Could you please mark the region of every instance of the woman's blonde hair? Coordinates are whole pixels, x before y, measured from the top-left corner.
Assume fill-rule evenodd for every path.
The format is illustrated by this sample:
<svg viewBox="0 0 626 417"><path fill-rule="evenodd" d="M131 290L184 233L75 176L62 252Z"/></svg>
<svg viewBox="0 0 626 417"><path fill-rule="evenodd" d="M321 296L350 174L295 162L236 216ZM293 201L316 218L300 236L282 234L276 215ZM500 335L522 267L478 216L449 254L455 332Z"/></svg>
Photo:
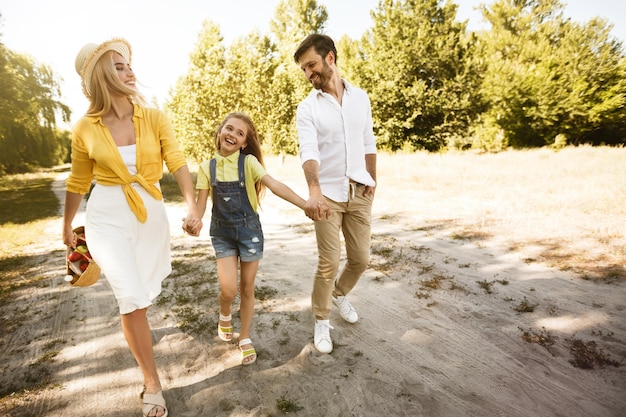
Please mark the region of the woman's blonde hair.
<svg viewBox="0 0 626 417"><path fill-rule="evenodd" d="M220 132L227 122L232 118L236 118L244 122L247 126L246 147L240 150L244 154L254 155L261 165L265 168L261 147L261 145L257 130L251 118L246 114L242 112L232 112L226 116L217 130L215 137L215 148L219 151L221 148L219 137ZM254 183L259 205L265 191L265 187L261 182Z"/></svg>
<svg viewBox="0 0 626 417"><path fill-rule="evenodd" d="M137 90L126 85L119 79L113 60L113 55L116 51L107 51L96 63L92 72L90 82L91 89L90 104L87 113L88 116L101 116L107 114L111 108L111 95L126 96L130 102L139 104L146 105L145 98Z"/></svg>

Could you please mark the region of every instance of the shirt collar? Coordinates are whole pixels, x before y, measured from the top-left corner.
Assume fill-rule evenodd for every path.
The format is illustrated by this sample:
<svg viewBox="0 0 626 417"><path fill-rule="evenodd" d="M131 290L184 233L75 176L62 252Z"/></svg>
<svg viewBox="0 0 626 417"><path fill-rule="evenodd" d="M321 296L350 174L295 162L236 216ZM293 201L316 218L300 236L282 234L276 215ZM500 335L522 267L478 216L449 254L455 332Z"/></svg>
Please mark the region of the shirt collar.
<svg viewBox="0 0 626 417"><path fill-rule="evenodd" d="M218 153L215 154L215 158L218 163L223 162L221 161L230 162L237 162L241 151L237 151L232 154L226 157L223 156Z"/></svg>
<svg viewBox="0 0 626 417"><path fill-rule="evenodd" d="M133 109L134 107L133 114L133 119L136 118L143 118L144 116L144 108L136 103L133 103ZM105 125L102 121L102 115L98 116L92 117L92 122L95 123L100 123L101 125Z"/></svg>
<svg viewBox="0 0 626 417"><path fill-rule="evenodd" d="M341 79L344 86L344 94L349 94L352 88L353 88L351 84L344 79L342 77ZM317 89L315 90L318 95L325 94L323 90L319 89Z"/></svg>

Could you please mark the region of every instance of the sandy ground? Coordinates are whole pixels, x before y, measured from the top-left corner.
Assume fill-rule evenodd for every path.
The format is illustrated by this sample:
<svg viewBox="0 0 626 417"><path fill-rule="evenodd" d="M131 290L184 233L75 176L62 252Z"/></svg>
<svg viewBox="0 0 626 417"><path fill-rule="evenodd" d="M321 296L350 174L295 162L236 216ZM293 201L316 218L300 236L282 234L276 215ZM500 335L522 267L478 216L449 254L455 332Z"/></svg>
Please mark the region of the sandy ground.
<svg viewBox="0 0 626 417"><path fill-rule="evenodd" d="M399 202L395 189L380 186L374 210L372 263L350 297L361 318L354 326L342 321L335 309L332 313L334 352L320 355L312 345L314 321L310 309L310 291L317 256L311 221L269 192L261 215L266 238L265 258L261 262L256 286L269 296L257 302L252 337L260 357L254 366L242 367L236 344L220 342L216 334L217 315L215 270L207 226L198 239L183 235L180 230L181 206L169 206L175 271L167 281L162 300L149 309L155 352L170 416L279 416L291 407L294 416L516 416L611 417L626 416L626 336L625 283L621 281L592 281L536 263L527 263L521 254L504 251L496 243L449 240L444 226L425 229L410 193ZM117 307L105 278L90 288L73 288L64 283L59 219L52 222L39 243L28 250L37 257L32 271L44 277L37 285L17 290L4 318L11 332L1 354L2 386L15 386L15 393L0 403L0 416L140 416L139 399L142 379L120 331ZM570 347L575 338L590 343L617 363L585 369L574 366ZM48 381L44 388L26 391L19 387L35 385L40 378ZM544 345L523 340L524 333L543 337ZM533 312L520 312L520 306L534 306ZM56 190L62 195L62 177ZM289 184L301 192L301 184Z"/></svg>

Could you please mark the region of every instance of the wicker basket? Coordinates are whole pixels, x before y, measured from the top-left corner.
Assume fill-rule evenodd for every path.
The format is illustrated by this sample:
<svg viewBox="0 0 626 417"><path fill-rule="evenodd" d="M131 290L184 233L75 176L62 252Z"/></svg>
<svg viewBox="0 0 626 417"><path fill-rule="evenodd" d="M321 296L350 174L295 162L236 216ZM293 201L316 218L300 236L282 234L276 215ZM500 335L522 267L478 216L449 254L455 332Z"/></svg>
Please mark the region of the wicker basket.
<svg viewBox="0 0 626 417"><path fill-rule="evenodd" d="M66 256L66 265L67 275L66 280L73 286L84 287L92 285L96 283L100 277L102 271L95 261L93 261L89 255L83 225L72 230L77 234L77 248L73 248L68 248ZM69 257L73 252L77 251L78 248L84 251L79 253L87 254L87 256L82 257L82 262L88 262L88 266L82 271L80 267L81 261L70 262ZM80 247L84 245L84 249Z"/></svg>

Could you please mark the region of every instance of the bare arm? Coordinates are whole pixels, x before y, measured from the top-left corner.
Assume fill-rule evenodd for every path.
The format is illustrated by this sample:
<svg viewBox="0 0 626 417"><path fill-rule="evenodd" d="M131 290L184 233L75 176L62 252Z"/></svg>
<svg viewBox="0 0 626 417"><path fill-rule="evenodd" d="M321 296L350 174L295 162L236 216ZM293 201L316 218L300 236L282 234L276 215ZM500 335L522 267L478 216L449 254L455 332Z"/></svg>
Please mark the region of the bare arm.
<svg viewBox="0 0 626 417"><path fill-rule="evenodd" d="M199 189L198 192L196 200L199 218L201 219L203 218L206 211L208 196L209 198L209 190L207 189Z"/></svg>
<svg viewBox="0 0 626 417"><path fill-rule="evenodd" d="M262 177L261 182L268 188L276 195L281 198L287 201L304 210L305 205L306 201L292 190L292 189L283 183L275 179L268 174L267 174Z"/></svg>
<svg viewBox="0 0 626 417"><path fill-rule="evenodd" d="M191 176L187 166L183 166L173 173L185 200L189 211L183 221L183 230L193 236L198 236L202 227L202 221L197 208L195 197L195 193Z"/></svg>
<svg viewBox="0 0 626 417"><path fill-rule="evenodd" d="M309 197L304 206L305 215L314 220L321 220L324 216L328 217L330 214L330 208L323 195L319 183L319 164L313 160L308 160L302 165L309 191Z"/></svg>
<svg viewBox="0 0 626 417"><path fill-rule="evenodd" d="M76 239L74 235L73 230L72 223L75 216L82 201L83 195L67 191L66 192L65 203L64 207L63 226L63 240L64 244L71 247L75 247L76 243Z"/></svg>
<svg viewBox="0 0 626 417"><path fill-rule="evenodd" d="M373 178L377 186L376 167L376 163L377 161L376 154L366 154L365 157L366 169L372 178ZM364 195L368 196L369 195L374 195L376 186L372 187L366 186L365 188Z"/></svg>

